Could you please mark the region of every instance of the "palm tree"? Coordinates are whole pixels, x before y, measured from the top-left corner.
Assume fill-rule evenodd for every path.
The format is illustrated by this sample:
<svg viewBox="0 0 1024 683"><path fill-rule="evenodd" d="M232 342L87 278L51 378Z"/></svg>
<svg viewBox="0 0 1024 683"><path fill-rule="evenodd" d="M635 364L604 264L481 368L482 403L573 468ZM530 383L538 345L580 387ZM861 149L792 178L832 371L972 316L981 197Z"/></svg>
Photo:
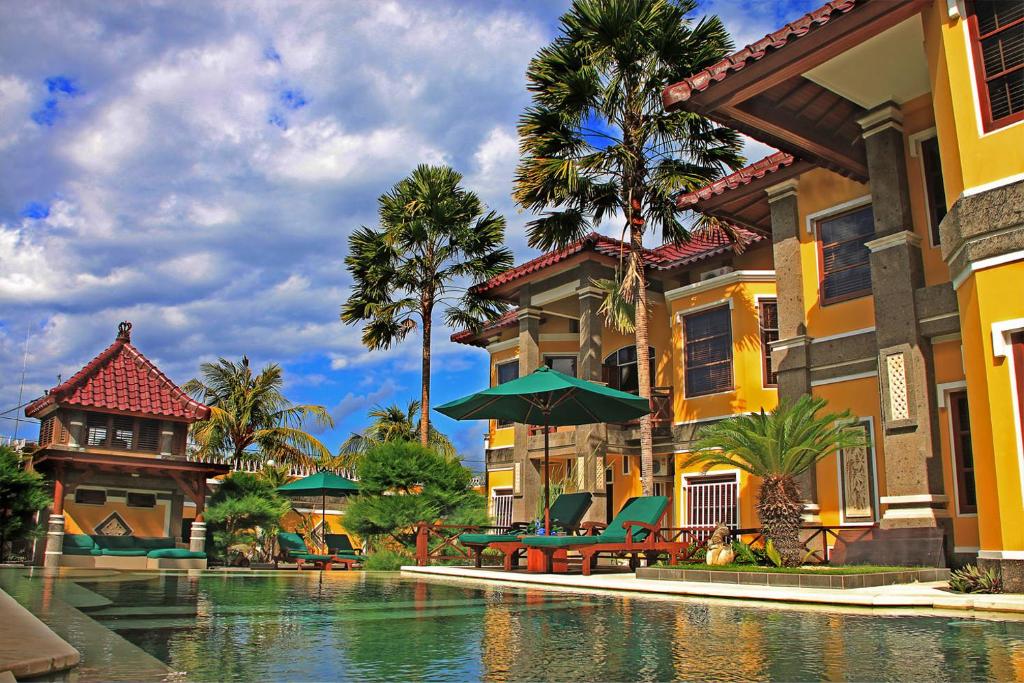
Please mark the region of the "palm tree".
<svg viewBox="0 0 1024 683"><path fill-rule="evenodd" d="M639 350L648 349L648 304L643 257L643 238L648 226L659 226L665 242L687 241L691 234L675 209L674 194L703 185L742 165L740 136L688 111L665 112L660 99L664 88L720 59L731 47L729 36L718 17L703 18L695 24L687 16L696 6L696 0L576 0L561 20L562 34L535 56L526 72L533 102L520 118L519 129L522 158L517 169L513 197L520 206L542 215L528 224L529 244L547 251L581 238L604 220L624 217L623 239L628 238L628 258L616 284L623 300L635 307L635 343ZM653 449L650 417L641 419L641 463L643 491L646 496L653 492ZM651 379L648 363L638 363L639 394L650 397ZM620 304L610 304L605 310L621 310Z"/></svg>
<svg viewBox="0 0 1024 683"><path fill-rule="evenodd" d="M487 211L476 194L461 187L462 176L450 167L421 165L379 198L380 228L361 227L351 235L346 265L354 280L353 292L342 308L341 319L347 325L365 323L361 340L368 349L386 349L406 338L419 324L422 336L422 384L419 427L421 444L430 444L429 408L432 316L435 306L445 305L445 322L452 327L478 327L484 321L498 316L508 308L505 304L480 298L458 283L488 279L512 266L512 253L502 245L506 219L492 211Z"/></svg>
<svg viewBox="0 0 1024 683"><path fill-rule="evenodd" d="M216 363L203 363L200 367L200 378L193 378L183 385L183 390L210 407L212 412L208 419L192 424L192 437L198 446L200 455L230 456L237 468L244 456L254 455L265 462L272 459L278 463L294 462L308 465L329 460L332 454L318 439L302 429L309 419L317 426L332 427L334 421L324 406L291 403L282 393L283 380L282 369L277 364L269 364L258 374L254 374L247 357L243 356L239 364L220 357Z"/></svg>
<svg viewBox="0 0 1024 683"><path fill-rule="evenodd" d="M372 421L369 427L361 433L354 433L339 447L338 466L351 469L362 455L370 448L380 443L399 440L418 441L421 427L420 403L414 400L409 403L406 411L396 404L388 406L376 406L368 413ZM454 457L457 451L449 438L431 425L428 437L428 447L445 456Z"/></svg>
<svg viewBox="0 0 1024 683"><path fill-rule="evenodd" d="M854 420L851 412L818 414L828 403L823 399L804 395L794 402L781 404L770 412L735 416L704 427L699 431L695 451L681 464L683 468L702 462L706 470L716 465L738 468L761 479L757 508L765 537L771 539L787 566L800 565L802 548L799 538L803 505L797 477L812 467L820 460L840 450L867 446L865 432Z"/></svg>

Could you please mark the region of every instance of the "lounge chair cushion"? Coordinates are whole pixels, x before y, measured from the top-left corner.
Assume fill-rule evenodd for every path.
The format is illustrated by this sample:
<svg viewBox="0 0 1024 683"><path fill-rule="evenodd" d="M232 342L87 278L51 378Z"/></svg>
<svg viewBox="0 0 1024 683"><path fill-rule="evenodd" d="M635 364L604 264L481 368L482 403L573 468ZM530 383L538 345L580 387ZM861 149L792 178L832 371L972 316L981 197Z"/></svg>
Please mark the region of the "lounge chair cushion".
<svg viewBox="0 0 1024 683"><path fill-rule="evenodd" d="M63 540L62 553L69 555L101 555L101 551L95 544L93 540L89 535L81 534L65 534Z"/></svg>
<svg viewBox="0 0 1024 683"><path fill-rule="evenodd" d="M146 556L148 551L142 548L133 548L131 549L103 549L100 553L104 556L127 557L133 557Z"/></svg>
<svg viewBox="0 0 1024 683"><path fill-rule="evenodd" d="M605 530L596 537L603 543L626 543L626 532L622 525L629 520L653 525L657 523L668 504L668 498L664 496L647 496L637 498L625 506L615 517ZM632 541L637 542L645 540L648 535L648 530L634 528L632 534Z"/></svg>
<svg viewBox="0 0 1024 683"><path fill-rule="evenodd" d="M523 533L505 534L484 534L466 533L459 536L459 542L465 545L486 545L497 542L517 542Z"/></svg>
<svg viewBox="0 0 1024 683"><path fill-rule="evenodd" d="M291 558L301 559L305 561L318 562L331 562L334 558L330 555L322 555L298 552L300 553L290 553Z"/></svg>
<svg viewBox="0 0 1024 683"><path fill-rule="evenodd" d="M148 552L147 557L157 559L206 559L206 552L192 551L182 548L158 548Z"/></svg>
<svg viewBox="0 0 1024 683"><path fill-rule="evenodd" d="M305 542L299 534L292 532L280 532L278 535L278 542L283 552L289 555L295 555L309 552Z"/></svg>
<svg viewBox="0 0 1024 683"><path fill-rule="evenodd" d="M559 536L529 536L523 537L523 544L529 547L552 547L556 548L589 545L601 542L599 536Z"/></svg>
<svg viewBox="0 0 1024 683"><path fill-rule="evenodd" d="M329 552L335 554L341 554L346 553L356 555L357 551L347 534L325 534L324 538Z"/></svg>
<svg viewBox="0 0 1024 683"><path fill-rule="evenodd" d="M588 492L561 493L551 505L550 512L553 527L565 529L576 529L579 525L592 503L592 494Z"/></svg>

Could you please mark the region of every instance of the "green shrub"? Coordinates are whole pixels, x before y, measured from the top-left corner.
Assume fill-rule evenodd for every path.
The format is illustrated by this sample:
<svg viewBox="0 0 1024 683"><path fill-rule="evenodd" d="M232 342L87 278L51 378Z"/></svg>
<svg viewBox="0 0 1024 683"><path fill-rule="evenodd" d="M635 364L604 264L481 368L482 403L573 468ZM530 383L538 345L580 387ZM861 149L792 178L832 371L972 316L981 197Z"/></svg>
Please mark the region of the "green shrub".
<svg viewBox="0 0 1024 683"><path fill-rule="evenodd" d="M768 560L776 567L781 567L783 564L783 559L781 555L774 545L773 541L769 538L765 545L765 554Z"/></svg>
<svg viewBox="0 0 1024 683"><path fill-rule="evenodd" d="M948 584L951 590L962 593L978 593L987 594L1002 593L1001 577L993 570L984 570L972 565L967 565L961 569L952 571Z"/></svg>
<svg viewBox="0 0 1024 683"><path fill-rule="evenodd" d="M364 569L368 571L397 571L402 565L411 565L415 564L415 558L410 554L403 552L390 549L382 549L373 552L367 557L364 563Z"/></svg>
<svg viewBox="0 0 1024 683"><path fill-rule="evenodd" d="M734 564L755 565L760 564L757 556L752 548L746 543L738 539L733 541L732 548L735 556L734 560Z"/></svg>
<svg viewBox="0 0 1024 683"><path fill-rule="evenodd" d="M26 470L22 456L10 447L0 445L0 562L5 560L5 548L9 543L29 538L41 532L40 526L33 522L34 514L46 506L50 499L46 492L46 486L41 476L34 471Z"/></svg>

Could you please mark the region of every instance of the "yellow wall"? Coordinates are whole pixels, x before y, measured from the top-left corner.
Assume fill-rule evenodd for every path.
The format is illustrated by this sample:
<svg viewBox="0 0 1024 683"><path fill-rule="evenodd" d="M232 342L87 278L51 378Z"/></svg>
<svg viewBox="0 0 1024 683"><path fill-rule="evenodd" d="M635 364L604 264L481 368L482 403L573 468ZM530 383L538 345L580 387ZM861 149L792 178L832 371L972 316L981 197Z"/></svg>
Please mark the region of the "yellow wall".
<svg viewBox="0 0 1024 683"><path fill-rule="evenodd" d="M181 531L169 529L171 501L158 499L155 508L145 508L129 507L123 502L108 500L104 505L85 505L75 503L73 493L65 496L64 510L65 514L65 532L71 534L93 534L95 527L105 520L112 512L117 512L132 529L132 535L140 537L156 537L161 538L177 536Z"/></svg>
<svg viewBox="0 0 1024 683"><path fill-rule="evenodd" d="M487 498L488 514L494 519L494 512L492 502L495 489L505 489L512 491L514 483L514 471L510 468L489 470L487 476L487 490L486 494Z"/></svg>

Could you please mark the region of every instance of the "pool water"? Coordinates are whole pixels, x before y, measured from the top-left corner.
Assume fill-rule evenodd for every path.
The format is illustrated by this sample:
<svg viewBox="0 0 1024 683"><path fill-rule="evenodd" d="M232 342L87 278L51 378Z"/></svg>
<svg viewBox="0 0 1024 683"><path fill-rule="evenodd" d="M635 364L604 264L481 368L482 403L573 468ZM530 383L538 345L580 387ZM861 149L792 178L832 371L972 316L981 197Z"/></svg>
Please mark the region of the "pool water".
<svg viewBox="0 0 1024 683"><path fill-rule="evenodd" d="M585 593L351 572L253 574L193 573L66 579L96 595L79 603L82 612L179 673L175 678L199 681L354 680L554 680L558 681L697 680L1024 680L1024 622L784 608L737 602L714 602L593 592ZM98 671L95 653L87 653Z"/></svg>

